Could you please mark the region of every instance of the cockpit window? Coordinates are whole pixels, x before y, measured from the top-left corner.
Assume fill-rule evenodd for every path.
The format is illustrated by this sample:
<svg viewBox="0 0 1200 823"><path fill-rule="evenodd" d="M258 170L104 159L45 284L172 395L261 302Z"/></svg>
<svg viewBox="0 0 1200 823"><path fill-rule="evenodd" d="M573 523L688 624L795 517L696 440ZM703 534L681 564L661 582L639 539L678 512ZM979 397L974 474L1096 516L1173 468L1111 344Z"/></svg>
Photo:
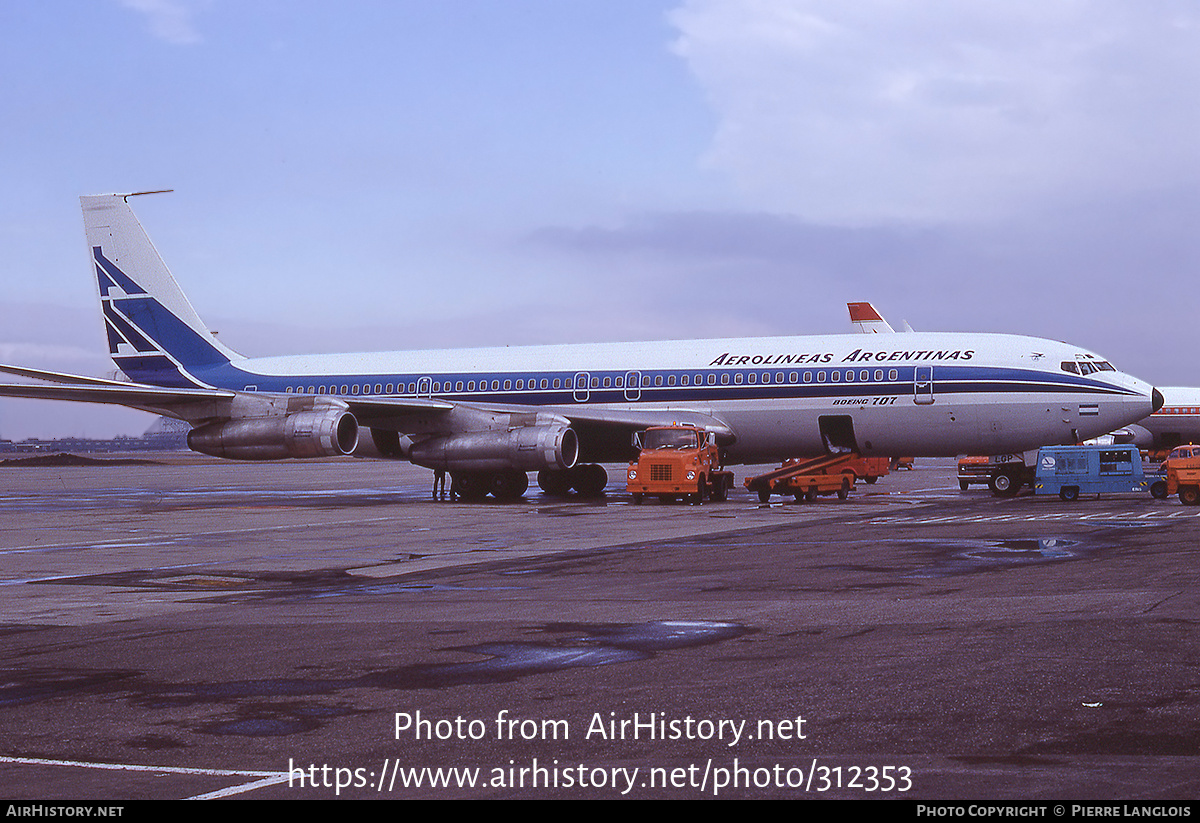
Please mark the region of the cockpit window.
<svg viewBox="0 0 1200 823"><path fill-rule="evenodd" d="M1097 359L1080 357L1074 361L1062 361L1060 366L1063 371L1083 375L1087 375L1104 371L1115 371L1116 369L1107 361Z"/></svg>

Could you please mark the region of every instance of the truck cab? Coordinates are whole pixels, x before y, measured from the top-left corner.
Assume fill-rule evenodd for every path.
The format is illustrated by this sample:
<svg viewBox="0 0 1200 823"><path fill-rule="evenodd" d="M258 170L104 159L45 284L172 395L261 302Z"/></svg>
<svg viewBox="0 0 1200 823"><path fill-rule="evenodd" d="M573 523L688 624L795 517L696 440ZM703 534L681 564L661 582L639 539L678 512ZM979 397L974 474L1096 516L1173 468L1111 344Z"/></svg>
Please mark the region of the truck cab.
<svg viewBox="0 0 1200 823"><path fill-rule="evenodd" d="M638 460L629 465L627 473L627 488L636 504L640 504L646 495L655 495L665 503L682 498L691 503L701 504L705 497L715 501L724 501L733 482L733 472L723 470L721 453L713 433L689 424L678 424L673 426L652 427L633 435L633 446L639 450Z"/></svg>
<svg viewBox="0 0 1200 823"><path fill-rule="evenodd" d="M1200 446L1190 444L1174 448L1163 462L1163 470L1165 474L1165 485L1159 486L1163 481L1154 484L1156 488L1151 491L1156 498L1165 498L1172 494L1177 493L1180 501L1185 505L1200 505Z"/></svg>

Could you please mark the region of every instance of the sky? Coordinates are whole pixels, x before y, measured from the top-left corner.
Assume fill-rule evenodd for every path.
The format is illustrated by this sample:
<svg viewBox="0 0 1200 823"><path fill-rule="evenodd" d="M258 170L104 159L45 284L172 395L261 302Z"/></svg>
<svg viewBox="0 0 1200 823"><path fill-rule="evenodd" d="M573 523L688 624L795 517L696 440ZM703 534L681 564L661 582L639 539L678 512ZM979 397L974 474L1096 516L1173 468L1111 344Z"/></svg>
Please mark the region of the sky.
<svg viewBox="0 0 1200 823"><path fill-rule="evenodd" d="M247 355L599 341L851 332L845 302L870 300L896 326L905 320L918 330L1010 332L1071 341L1160 386L1200 386L1192 327L1200 300L1200 7L1189 0L670 0L389 0L334 3L299 0L3 0L0 7L0 238L7 253L0 295L0 362L94 375L111 374L83 237L78 195L174 189L132 201L135 211L198 311L227 345ZM140 434L153 420L143 413L97 406L0 399L0 438Z"/></svg>

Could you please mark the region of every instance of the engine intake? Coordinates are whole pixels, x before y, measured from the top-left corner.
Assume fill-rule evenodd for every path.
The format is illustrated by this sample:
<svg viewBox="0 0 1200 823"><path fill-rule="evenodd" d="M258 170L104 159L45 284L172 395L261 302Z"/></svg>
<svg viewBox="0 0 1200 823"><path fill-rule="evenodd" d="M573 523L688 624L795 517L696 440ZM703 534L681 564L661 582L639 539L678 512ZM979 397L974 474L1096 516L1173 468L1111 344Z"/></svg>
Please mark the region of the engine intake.
<svg viewBox="0 0 1200 823"><path fill-rule="evenodd" d="M310 458L347 455L354 451L358 438L358 424L353 415L343 410L301 412L278 416L234 419L204 425L189 432L187 439L188 447L195 451L223 458L246 460L269 460L289 458Z"/></svg>
<svg viewBox="0 0 1200 823"><path fill-rule="evenodd" d="M557 425L524 426L502 431L483 431L435 437L413 444L409 457L412 463L428 468L462 472L485 471L495 472L510 469L525 471L537 471L545 469L567 469L574 466L579 456L579 443L575 432L567 426Z"/></svg>

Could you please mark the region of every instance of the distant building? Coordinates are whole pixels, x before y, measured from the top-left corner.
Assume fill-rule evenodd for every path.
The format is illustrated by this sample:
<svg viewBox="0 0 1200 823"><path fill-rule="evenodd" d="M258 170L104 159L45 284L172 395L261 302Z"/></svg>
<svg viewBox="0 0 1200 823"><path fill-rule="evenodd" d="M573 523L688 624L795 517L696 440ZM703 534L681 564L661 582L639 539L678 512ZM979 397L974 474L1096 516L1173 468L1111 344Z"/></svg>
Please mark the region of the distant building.
<svg viewBox="0 0 1200 823"><path fill-rule="evenodd" d="M95 439L74 437L46 440L31 438L17 442L0 438L0 453L107 452L154 451L176 451L187 450L186 436L191 426L184 421L164 417L160 417L139 437L123 435L110 439Z"/></svg>

